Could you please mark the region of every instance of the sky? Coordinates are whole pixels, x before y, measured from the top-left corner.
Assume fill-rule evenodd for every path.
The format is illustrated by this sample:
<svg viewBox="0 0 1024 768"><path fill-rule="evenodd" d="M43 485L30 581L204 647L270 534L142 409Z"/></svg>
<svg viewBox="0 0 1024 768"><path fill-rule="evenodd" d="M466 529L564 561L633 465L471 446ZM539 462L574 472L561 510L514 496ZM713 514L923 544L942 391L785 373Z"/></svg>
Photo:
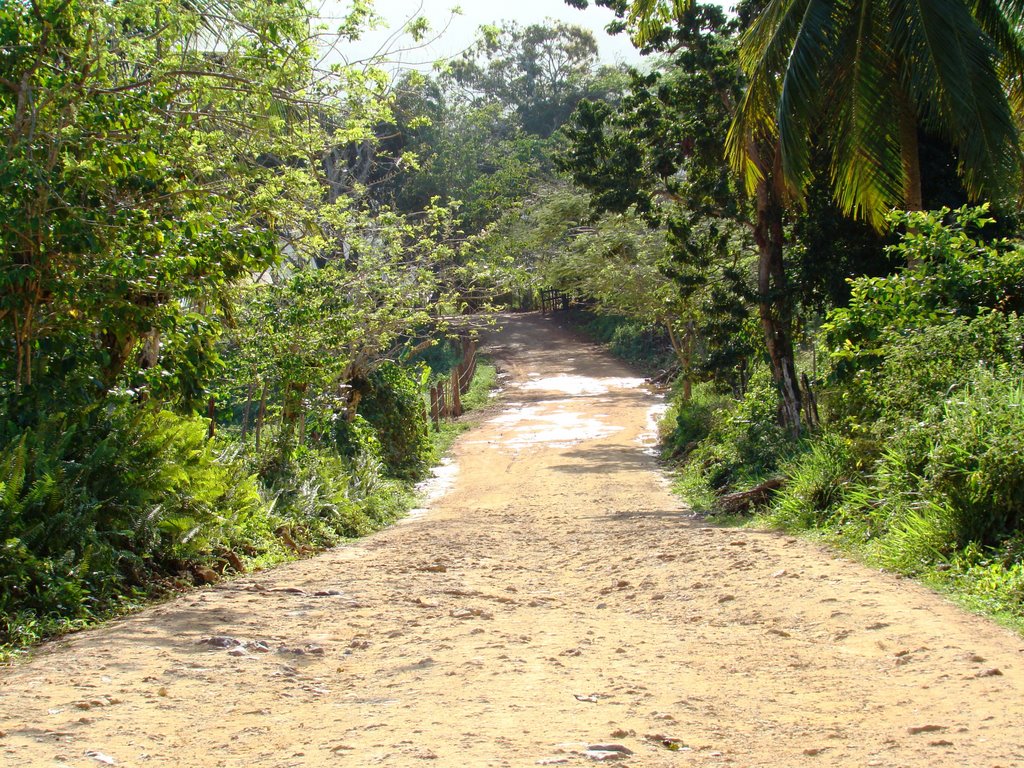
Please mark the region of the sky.
<svg viewBox="0 0 1024 768"><path fill-rule="evenodd" d="M374 0L375 10L394 28L400 28L405 21L418 15L426 16L435 32L444 29L440 37L419 50L400 52L391 56L410 66L425 67L435 60L456 55L472 43L480 26L510 20L525 26L551 18L585 27L593 31L598 42L601 61L607 63L625 62L635 64L641 60L625 35L609 36L603 29L614 17L611 11L592 6L583 11L568 6L561 0L461 0ZM346 46L342 54L347 61L356 61L372 55L383 46L395 52L403 47L402 41L392 41L388 30L381 29L366 33L361 41ZM342 16L351 4L345 0L321 0L321 16L328 18ZM458 4L462 14L453 16L451 9ZM411 45L410 40L404 39L405 45Z"/></svg>

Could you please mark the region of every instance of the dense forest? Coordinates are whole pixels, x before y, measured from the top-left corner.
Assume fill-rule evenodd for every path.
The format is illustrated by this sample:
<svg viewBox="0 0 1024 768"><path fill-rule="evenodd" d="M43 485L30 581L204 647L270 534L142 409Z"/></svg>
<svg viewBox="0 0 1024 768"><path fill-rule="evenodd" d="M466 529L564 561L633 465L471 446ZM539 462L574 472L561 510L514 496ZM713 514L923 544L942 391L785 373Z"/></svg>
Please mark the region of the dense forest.
<svg viewBox="0 0 1024 768"><path fill-rule="evenodd" d="M427 72L395 69L383 53L358 63L337 55L375 22L371 4L356 0L344 19L323 23L302 0L25 0L0 6L0 236L5 247L0 275L0 646L12 648L115 614L161 594L317 551L390 523L403 514L453 427L433 428L426 391L460 362L464 343L495 309L532 309L539 290L556 288L574 299L573 319L673 388L663 432L665 458L678 466L680 491L698 512L716 515L759 514L758 523L814 531L882 566L923 576L1008 619L1024 620L1024 324L1024 248L1020 238L1024 50L1016 6L991 2L912 5L889 0L841 6L817 0L747 0L735 8L650 0L597 0L617 15L608 31L629 35L646 58L639 67L602 65L593 33L562 22L484 27L473 47ZM415 41L428 40L437 20L413 19L405 31ZM474 397L494 372L483 364Z"/></svg>

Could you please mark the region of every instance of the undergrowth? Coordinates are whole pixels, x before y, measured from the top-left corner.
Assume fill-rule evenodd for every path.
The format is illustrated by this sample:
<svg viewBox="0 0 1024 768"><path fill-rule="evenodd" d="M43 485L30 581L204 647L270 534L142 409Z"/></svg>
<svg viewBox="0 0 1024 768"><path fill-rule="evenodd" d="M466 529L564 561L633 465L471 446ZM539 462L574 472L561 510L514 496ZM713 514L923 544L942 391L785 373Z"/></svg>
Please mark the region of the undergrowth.
<svg viewBox="0 0 1024 768"><path fill-rule="evenodd" d="M825 370L820 396L823 427L789 440L777 425L777 394L764 370L754 374L745 396L737 400L715 391L709 383L695 388L692 400L686 403L676 394L662 433L666 455L678 462L677 489L696 510L719 522L764 526L815 536L874 566L915 577L968 606L1024 632L1024 320L1017 313L1024 305L1024 246L1001 241L986 245L969 232L985 221L977 210L914 215L909 234L895 250L901 261L915 265L887 277L852 279L849 305L829 312L818 339ZM751 517L723 519L727 495L757 486L770 478L782 484Z"/></svg>
<svg viewBox="0 0 1024 768"><path fill-rule="evenodd" d="M459 435L476 425L471 413L484 407L490 402L492 392L497 385L497 370L493 363L481 356L478 360L476 373L468 391L461 398L462 406L469 415L454 421L442 421L438 428L432 431L432 463L436 463L450 448Z"/></svg>
<svg viewBox="0 0 1024 768"><path fill-rule="evenodd" d="M8 660L40 640L92 625L206 581L210 572L228 578L239 566L251 571L319 551L384 527L404 515L414 505L414 483L424 477L470 420L446 423L437 432L427 424L421 392L407 371L385 367L374 380L365 411L298 445L279 423L265 426L258 448L251 432L244 441L230 426L209 441L206 420L141 406L124 398L79 423L61 415L26 430L0 424L8 436L0 451L0 661ZM469 411L484 405L497 378L494 366L483 360L462 405Z"/></svg>

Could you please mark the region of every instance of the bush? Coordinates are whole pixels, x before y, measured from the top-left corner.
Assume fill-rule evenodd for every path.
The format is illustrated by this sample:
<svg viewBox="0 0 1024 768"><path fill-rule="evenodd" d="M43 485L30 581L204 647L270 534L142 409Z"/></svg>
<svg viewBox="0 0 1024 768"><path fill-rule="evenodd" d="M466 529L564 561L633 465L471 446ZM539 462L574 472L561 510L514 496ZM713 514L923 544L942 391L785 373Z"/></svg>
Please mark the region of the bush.
<svg viewBox="0 0 1024 768"><path fill-rule="evenodd" d="M448 374L461 362L462 354L461 341L457 338L443 337L435 340L433 344L417 354L413 359L423 363L435 374L441 375Z"/></svg>
<svg viewBox="0 0 1024 768"><path fill-rule="evenodd" d="M938 563L962 563L963 552L985 552L1011 570L1024 561L1024 463L1019 449L1024 442L1024 386L977 368L967 383L949 393L939 405L932 406L917 421L904 423L870 462L851 439L830 432L815 438L810 449L784 469L788 481L774 506L768 521L789 528L830 527L846 542L868 546L868 554L883 565L907 573L919 573Z"/></svg>
<svg viewBox="0 0 1024 768"><path fill-rule="evenodd" d="M115 608L125 596L150 583L156 575L173 573L183 562L205 560L239 536L263 509L254 479L228 458L216 454L206 440L206 427L200 420L114 401L107 410L92 412L94 424L76 425L57 417L0 448L0 587L0 612L5 614L30 613L38 617L66 621L84 620Z"/></svg>
<svg viewBox="0 0 1024 768"><path fill-rule="evenodd" d="M782 461L792 454L796 446L778 422L778 394L766 368L760 367L752 374L747 393L731 407L724 407L724 403L714 411L714 422L709 433L689 454L681 471L681 490L691 505L699 511L711 511L715 496L756 484L777 471ZM700 429L700 419L687 423L687 428Z"/></svg>
<svg viewBox="0 0 1024 768"><path fill-rule="evenodd" d="M271 522L274 527L287 526L290 537L299 545L319 549L336 545L342 540L365 535L397 519L408 507L408 494L399 482L386 478L381 460L371 451L361 452L346 458L325 450L303 449L297 451L284 469L271 478L267 478L265 494L273 501L273 516Z"/></svg>
<svg viewBox="0 0 1024 768"><path fill-rule="evenodd" d="M983 209L960 209L946 222L949 211L908 214L897 219L910 230L892 253L916 265L884 278L858 278L852 281L849 306L831 311L822 328L828 361L831 392L828 399L834 415L852 429L864 428L879 420L890 430L903 413L919 414L944 397L947 390L979 365L993 369L1008 366L1008 373L1021 371L1024 327L1016 316L1024 307L1024 247L1004 241L985 243L973 235L987 223Z"/></svg>
<svg viewBox="0 0 1024 768"><path fill-rule="evenodd" d="M932 518L932 526L945 538L939 543L946 553L973 542L990 545L1019 530L1024 522L1024 459L1019 452L1024 440L1024 391L1019 383L1004 381L980 370L972 382L948 397L945 403L895 441L883 457L881 471L890 487L907 489L904 493L925 502L918 506L918 514Z"/></svg>
<svg viewBox="0 0 1024 768"><path fill-rule="evenodd" d="M352 460L362 456L372 457L382 462L382 446L376 431L363 415L356 413L351 420L339 419L335 425L334 435L335 445L340 456Z"/></svg>
<svg viewBox="0 0 1024 768"><path fill-rule="evenodd" d="M382 459L389 475L399 479L416 480L424 476L429 467L432 454L428 419L421 387L409 371L394 363L386 362L374 371L370 376L358 410L375 431L380 442Z"/></svg>
<svg viewBox="0 0 1024 768"><path fill-rule="evenodd" d="M693 386L691 398L685 401L681 394L681 383L678 383L671 397L670 406L662 421L661 438L663 455L667 458L683 458L702 441L709 436L718 419L731 407L733 401L729 396L716 392L713 384L705 382Z"/></svg>
<svg viewBox="0 0 1024 768"><path fill-rule="evenodd" d="M837 512L841 509L847 487L857 475L857 464L850 440L835 433L825 433L806 443L808 448L789 461L781 470L787 481L774 501L769 519L776 525L791 529L820 527L832 521Z"/></svg>
<svg viewBox="0 0 1024 768"><path fill-rule="evenodd" d="M963 386L983 369L1005 380L1024 373L1024 323L1016 314L1004 315L996 311L986 311L974 317L956 317L940 324L911 332L898 342L893 344L878 371L870 380L868 388L875 405L878 423L873 430L880 435L892 434L906 424L921 420L927 411L940 404L952 392Z"/></svg>

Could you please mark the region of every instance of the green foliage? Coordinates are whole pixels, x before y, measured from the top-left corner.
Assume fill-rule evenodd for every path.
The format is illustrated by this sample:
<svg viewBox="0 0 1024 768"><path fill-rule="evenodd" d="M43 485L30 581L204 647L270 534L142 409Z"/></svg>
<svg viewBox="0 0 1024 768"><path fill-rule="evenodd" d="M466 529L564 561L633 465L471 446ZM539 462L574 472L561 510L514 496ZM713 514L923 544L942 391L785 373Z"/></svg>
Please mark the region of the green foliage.
<svg viewBox="0 0 1024 768"><path fill-rule="evenodd" d="M366 389L359 404L359 412L375 430L380 442L382 458L389 474L394 477L409 480L421 479L428 468L431 456L428 419L421 386L409 371L394 363L385 363L371 374L366 384Z"/></svg>
<svg viewBox="0 0 1024 768"><path fill-rule="evenodd" d="M576 311L568 317L594 340L607 345L610 352L621 359L647 370L663 370L671 365L674 358L670 342L663 328L630 318L612 314L600 314L587 311Z"/></svg>
<svg viewBox="0 0 1024 768"><path fill-rule="evenodd" d="M435 461L451 447L457 437L475 425L475 417L471 412L485 407L491 401L492 391L498 383L497 371L494 365L480 358L477 368L477 372L468 392L462 398L463 407L469 415L452 421L442 420L441 424L430 432L434 457Z"/></svg>
<svg viewBox="0 0 1024 768"><path fill-rule="evenodd" d="M113 609L130 590L144 587L154 576L172 573L182 562L206 559L241 536L262 507L255 480L234 463L216 454L206 440L206 426L197 420L121 404L82 427L56 419L7 443L0 453L0 526L5 538L3 563L0 567L0 613L26 612L72 620L87 619Z"/></svg>
<svg viewBox="0 0 1024 768"><path fill-rule="evenodd" d="M887 485L924 500L928 515L940 519L944 540L941 547L948 553L973 542L989 546L1024 527L1024 462L1018 453L1024 434L1024 393L1018 383L998 378L985 371L978 371L964 388L949 395L941 406L928 413L922 423L910 427L893 441L883 457L879 471L887 475Z"/></svg>
<svg viewBox="0 0 1024 768"><path fill-rule="evenodd" d="M462 397L462 405L467 412L477 410L484 407L491 401L492 391L497 385L498 381L497 370L495 365L482 356L478 356L476 373L468 391Z"/></svg>
<svg viewBox="0 0 1024 768"><path fill-rule="evenodd" d="M986 613L999 619L1021 631L1024 626L1024 564L1019 560L1009 564L983 556L957 558L951 570L928 573L928 583L950 592L970 609Z"/></svg>
<svg viewBox="0 0 1024 768"><path fill-rule="evenodd" d="M534 24L522 27L511 21L500 28L485 29L478 43L451 63L446 76L462 87L478 93L483 98L503 105L515 114L527 132L544 137L550 136L566 119L580 99L593 93L594 75L597 65L597 43L592 33L582 27L549 20L544 24Z"/></svg>
<svg viewBox="0 0 1024 768"><path fill-rule="evenodd" d="M411 336L462 310L460 292L486 304L473 263L465 263L453 206L436 205L431 193L415 211L397 211L368 188L417 160L391 139L390 77L372 65L320 67L320 43L355 38L373 14L361 0L328 36L302 0L223 3L186 0L44 0L0 6L0 375L0 648L91 621L152 593L191 581L190 570L201 563L221 570L231 551L264 563L363 534L393 520L408 505L407 481L423 472L430 451L418 386L385 360L404 358ZM525 182L543 161L540 141L516 131L484 152L504 173L477 168L475 180L488 217L508 199L506 188ZM501 107L471 115L485 133L503 130ZM355 414L356 386L363 383L367 418ZM428 28L418 19L407 30L416 38ZM214 424L195 416L209 405Z"/></svg>
<svg viewBox="0 0 1024 768"><path fill-rule="evenodd" d="M49 2L12 5L4 18L5 50L17 53L0 57L0 175L0 235L5 259L0 282L0 325L10 343L0 361L5 376L26 388L42 379L59 380L72 364L100 392L113 388L121 376L156 366L154 347L142 366L139 348L163 335L187 335L197 306L219 304L227 287L274 262L278 248L274 222L291 210L316 207L321 189L297 168L270 167L269 158L309 157L324 150L327 137L313 111L350 126L383 112L386 104L370 98L369 80L359 86L339 72L323 78L314 74L315 41L308 12L299 0L214 5L188 2ZM348 115L338 111L329 96L345 90ZM307 90L315 76L317 93Z"/></svg>
<svg viewBox="0 0 1024 768"><path fill-rule="evenodd" d="M829 396L834 410L854 428L875 423L890 430L904 419L912 420L980 365L1009 375L1022 365L1021 324L1016 314L1024 307L1024 249L1007 242L985 243L971 233L990 222L982 209L961 209L946 223L949 210L898 216L909 232L894 250L914 266L886 278L861 278L853 280L849 306L831 311L823 327L834 392Z"/></svg>
<svg viewBox="0 0 1024 768"><path fill-rule="evenodd" d="M688 379L709 375L722 379L734 377L738 365L756 352L743 332L754 298L749 203L737 189L729 168L722 162L724 136L742 86L736 59L737 25L716 5L693 5L649 45L666 53L648 73L631 72L626 94L616 103L583 101L563 130L567 140L556 156L556 164L589 194L590 215L566 223L571 245L549 259L553 266L544 272L561 279L552 283L596 300L609 311L664 325L672 333L679 365ZM624 3L607 3L622 15Z"/></svg>
<svg viewBox="0 0 1024 768"><path fill-rule="evenodd" d="M666 458L683 459L704 440L708 438L718 421L723 418L733 405L733 401L729 396L718 393L711 383L703 382L694 386L690 398L685 400L678 381L670 401L670 405L661 422L661 440L663 454Z"/></svg>
<svg viewBox="0 0 1024 768"><path fill-rule="evenodd" d="M622 212L634 207L641 215L657 219L662 215L659 197L681 202L680 213L690 219L705 217L727 220L742 216L744 202L736 192L729 169L722 161L724 136L731 118L731 106L741 97L742 87L736 56L736 26L718 6L696 4L687 10L673 30L671 38L660 41L660 48L671 53L649 73L631 71L627 92L619 103L583 102L563 130L568 141L556 157L557 164L580 186L592 192L595 209Z"/></svg>
<svg viewBox="0 0 1024 768"><path fill-rule="evenodd" d="M794 530L819 527L834 522L846 498L847 487L860 473L852 442L847 438L832 432L826 432L810 440L805 449L786 462L781 471L786 478L786 485L780 492L768 518L773 525Z"/></svg>
<svg viewBox="0 0 1024 768"><path fill-rule="evenodd" d="M881 6L853 3L830 9L789 0L750 4L755 10L743 38L741 60L748 85L729 133L728 150L732 162L746 177L749 190L765 175L750 147L759 141L777 145L782 181L799 197L808 189L814 145L827 147L835 200L846 214L860 217L883 229L888 210L910 204L920 182L917 136L921 129L938 134L955 146L958 171L973 198L996 197L1004 189L1011 189L1020 144L1014 114L1017 98L1015 83L1024 71L1024 47L1011 31L1021 23L1021 9L952 1L937 7L890 0Z"/></svg>
<svg viewBox="0 0 1024 768"><path fill-rule="evenodd" d="M292 456L289 462L266 480L265 495L272 500L272 520L276 528L285 527L290 537L298 544L318 550L338 544L341 540L362 536L394 521L409 508L409 492L402 484L385 477L385 469L379 458L370 451L343 458L329 451L303 449Z"/></svg>
<svg viewBox="0 0 1024 768"><path fill-rule="evenodd" d="M697 434L702 430L701 417L711 417L711 426L704 438L686 454L685 462L680 470L681 488L688 501L697 511L712 512L715 496L749 487L775 474L797 447L777 420L778 393L766 368L760 367L753 373L744 397L727 406L724 400L698 388L699 399L692 411L681 403L676 406L686 417L680 426ZM678 444L684 439L681 434L672 438Z"/></svg>
<svg viewBox="0 0 1024 768"><path fill-rule="evenodd" d="M307 553L371 532L394 521L412 505L409 480L421 475L435 448L426 424L419 384L401 367L389 363L376 370L363 403L373 422L361 415L337 424L329 444L294 446L284 453L269 427L260 450L239 451L208 440L206 421L141 406L128 400L115 401L79 425L58 417L32 430L5 425L12 437L0 451L0 645L0 652L94 621L180 580L194 563L219 566L220 555L233 550L254 562L269 563L289 556L285 541ZM483 404L495 379L493 366L482 365L465 402L469 408ZM396 465L388 468L382 457L389 457Z"/></svg>
<svg viewBox="0 0 1024 768"><path fill-rule="evenodd" d="M456 338L445 337L440 339L424 350L420 352L413 358L417 363L421 363L430 369L432 377L447 375L461 362L462 354L460 341Z"/></svg>
<svg viewBox="0 0 1024 768"><path fill-rule="evenodd" d="M348 459L353 459L359 456L371 457L379 461L383 458L381 441L374 427L362 414L357 413L350 419L338 419L335 424L334 431L334 439L339 455Z"/></svg>
<svg viewBox="0 0 1024 768"><path fill-rule="evenodd" d="M1019 243L981 241L975 234L987 221L982 210L962 210L950 217L946 211L900 217L909 229L894 251L912 265L889 277L854 279L850 305L830 312L823 333L830 371L824 402L832 422L822 433L810 436L781 470L785 481L764 521L793 530L814 528L865 556L870 562L905 573L923 574L930 583L958 592L969 605L996 612L1019 624L1024 615L1020 578L1024 555L1024 466L1019 449L1024 440L1024 326L1019 316L1023 258Z"/></svg>

